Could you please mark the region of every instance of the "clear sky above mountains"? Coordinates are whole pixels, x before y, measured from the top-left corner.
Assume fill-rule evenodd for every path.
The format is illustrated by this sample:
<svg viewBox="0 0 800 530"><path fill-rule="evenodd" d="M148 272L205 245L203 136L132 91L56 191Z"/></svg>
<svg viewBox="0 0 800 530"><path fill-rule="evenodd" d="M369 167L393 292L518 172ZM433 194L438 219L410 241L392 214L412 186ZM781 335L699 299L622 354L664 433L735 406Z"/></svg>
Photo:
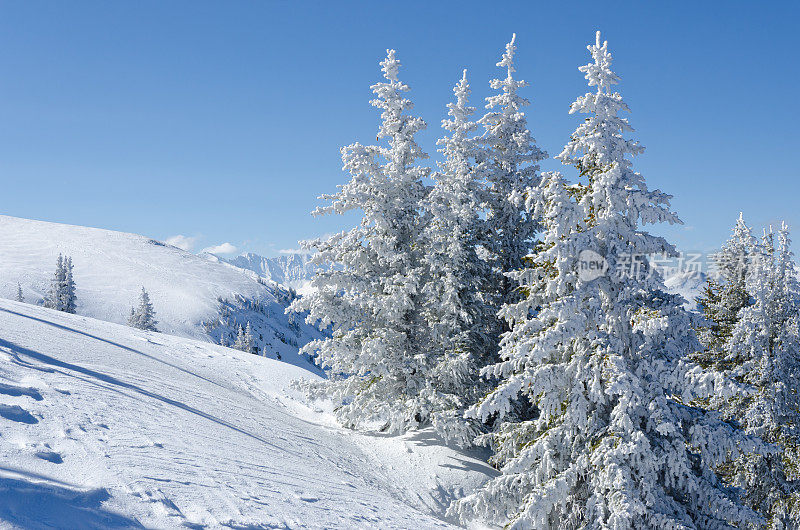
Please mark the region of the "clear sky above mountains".
<svg viewBox="0 0 800 530"><path fill-rule="evenodd" d="M482 107L490 78L503 74L495 65L512 33L517 32L517 74L532 84L523 94L533 101L527 115L535 139L552 155L557 155L580 119L567 113L570 102L588 89L577 67L589 61L585 47L600 28L615 58L614 69L623 78L619 88L631 108L635 136L648 149L635 164L650 184L676 196L672 204L687 224L665 232L684 250L708 250L725 240L741 209L756 228L785 218L796 231L800 229L797 94L800 83L796 53L798 2L573 2L566 6L540 2L188 2L0 2L0 212L9 215L136 232L163 240L180 234L195 250L221 245L268 254L295 247L297 240L341 229L354 219L311 218L317 195L332 191L348 177L340 171L339 147L357 141L374 142L379 116L370 105L370 86L381 78L378 64L389 47L396 48L417 112L429 122L421 141L432 155L454 84L467 67L475 106ZM544 169L561 168L551 160Z"/></svg>

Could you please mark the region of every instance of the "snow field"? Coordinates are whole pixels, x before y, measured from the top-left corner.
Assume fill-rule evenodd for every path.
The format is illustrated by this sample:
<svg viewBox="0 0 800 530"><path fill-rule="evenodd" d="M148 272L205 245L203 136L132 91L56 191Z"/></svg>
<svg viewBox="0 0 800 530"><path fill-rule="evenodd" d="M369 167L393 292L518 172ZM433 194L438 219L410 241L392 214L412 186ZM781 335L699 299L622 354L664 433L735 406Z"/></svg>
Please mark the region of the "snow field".
<svg viewBox="0 0 800 530"><path fill-rule="evenodd" d="M267 528L447 528L450 524L438 518L453 497L479 486L492 472L478 457L453 451L427 431L396 438L361 435L337 427L329 413L306 407L289 385L292 379L315 376L298 367L198 341L150 332L0 299L0 527L23 528L105 528L109 527L190 528L246 527Z"/></svg>

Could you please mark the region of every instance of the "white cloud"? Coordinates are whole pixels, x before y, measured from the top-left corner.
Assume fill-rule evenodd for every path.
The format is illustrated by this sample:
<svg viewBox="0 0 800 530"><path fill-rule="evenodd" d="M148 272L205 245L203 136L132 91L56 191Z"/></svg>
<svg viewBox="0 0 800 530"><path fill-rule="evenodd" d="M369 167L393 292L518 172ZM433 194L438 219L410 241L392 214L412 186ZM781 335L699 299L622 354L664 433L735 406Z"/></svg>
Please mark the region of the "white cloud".
<svg viewBox="0 0 800 530"><path fill-rule="evenodd" d="M226 242L221 244L205 248L201 251L212 254L232 254L237 252L237 247L228 242Z"/></svg>
<svg viewBox="0 0 800 530"><path fill-rule="evenodd" d="M172 236L168 238L164 241L166 244L171 245L186 251L191 251L194 245L198 238L190 236L179 235Z"/></svg>

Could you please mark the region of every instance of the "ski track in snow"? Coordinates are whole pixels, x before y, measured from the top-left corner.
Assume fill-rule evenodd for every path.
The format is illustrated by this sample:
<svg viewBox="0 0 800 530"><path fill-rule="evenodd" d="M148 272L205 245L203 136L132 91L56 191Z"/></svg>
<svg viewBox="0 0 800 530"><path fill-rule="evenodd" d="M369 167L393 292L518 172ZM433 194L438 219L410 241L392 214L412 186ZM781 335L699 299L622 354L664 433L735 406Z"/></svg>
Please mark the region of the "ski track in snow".
<svg viewBox="0 0 800 530"><path fill-rule="evenodd" d="M441 517L450 499L478 487L493 471L478 458L446 447L429 431L398 437L360 435L337 427L328 413L306 407L288 385L293 378L316 377L298 367L185 338L149 332L0 299L0 528L139 528L450 528Z"/></svg>

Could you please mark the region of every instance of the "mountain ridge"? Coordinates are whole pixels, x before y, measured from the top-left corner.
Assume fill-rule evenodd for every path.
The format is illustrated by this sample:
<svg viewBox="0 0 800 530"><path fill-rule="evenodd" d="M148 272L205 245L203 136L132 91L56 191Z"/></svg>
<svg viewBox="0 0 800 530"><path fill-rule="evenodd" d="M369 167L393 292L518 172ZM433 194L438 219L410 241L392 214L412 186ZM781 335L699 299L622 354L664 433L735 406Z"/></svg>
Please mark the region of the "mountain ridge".
<svg viewBox="0 0 800 530"><path fill-rule="evenodd" d="M316 271L316 267L310 263L311 255L299 253L288 253L269 258L252 252L248 252L232 258L220 258L225 262L242 269L251 271L267 279L290 288L301 293L306 290Z"/></svg>

